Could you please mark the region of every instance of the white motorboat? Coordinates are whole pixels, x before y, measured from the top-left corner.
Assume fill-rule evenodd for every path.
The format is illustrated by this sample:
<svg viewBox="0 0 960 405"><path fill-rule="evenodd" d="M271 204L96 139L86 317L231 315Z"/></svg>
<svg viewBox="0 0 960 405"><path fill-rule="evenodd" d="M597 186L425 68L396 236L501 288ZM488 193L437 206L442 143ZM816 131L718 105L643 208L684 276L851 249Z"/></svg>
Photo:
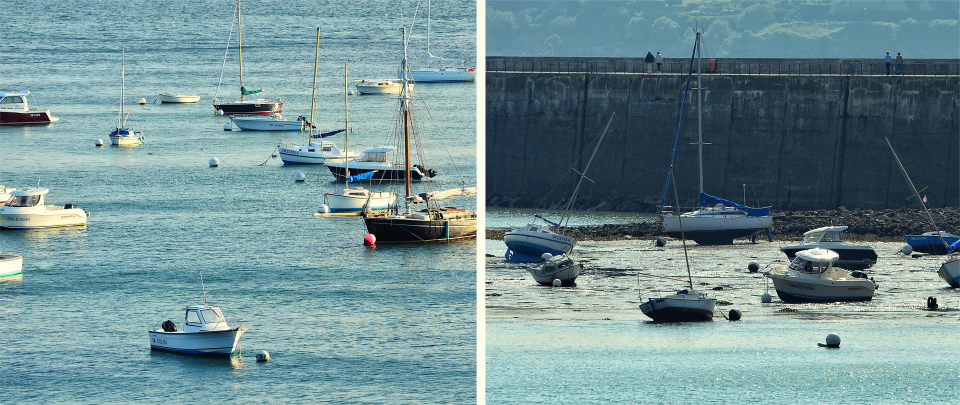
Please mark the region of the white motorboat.
<svg viewBox="0 0 960 405"><path fill-rule="evenodd" d="M664 231L670 237L679 238L681 233L679 216L683 217L683 232L687 239L691 239L700 245L723 245L732 244L734 239L750 237L762 232L767 232L768 240L772 240L770 229L773 223L769 207L755 208L735 203L731 201L709 195L704 192L704 179L703 148L701 79L702 61L699 44L700 38L698 33L695 52L697 63L697 109L699 164L699 209L692 212L680 213L678 204L677 213L665 210L664 204L667 199L667 191L673 171L680 131L677 131L667 179L661 199L660 212ZM684 106L689 84L683 90ZM680 118L682 122L683 109L681 109ZM691 59L691 73L693 68Z"/></svg>
<svg viewBox="0 0 960 405"><path fill-rule="evenodd" d="M135 131L130 128L126 127L126 123L127 117L124 113L125 61L125 46L122 46L122 53L121 85L120 98L120 113L117 127L109 135L112 145L119 146L135 146L143 143L143 133L139 131ZM127 115L130 115L128 110Z"/></svg>
<svg viewBox="0 0 960 405"><path fill-rule="evenodd" d="M938 275L953 288L960 288L960 258L957 257L953 257L942 264L938 271Z"/></svg>
<svg viewBox="0 0 960 405"><path fill-rule="evenodd" d="M332 163L325 164L331 173L338 179L344 179L351 176L373 172L371 179L376 180L405 181L406 168L404 164L393 163L394 157L393 155L395 148L391 146L381 146L377 147L369 147L362 150L359 157L348 162ZM420 165L411 165L410 170L411 181L421 181L436 176L436 171L432 169L425 169ZM347 170L349 166L349 176Z"/></svg>
<svg viewBox="0 0 960 405"><path fill-rule="evenodd" d="M51 116L49 110L37 108L30 108L27 100L28 90L22 90L13 92L0 92L0 125L16 125L39 124L47 124L59 121L59 118Z"/></svg>
<svg viewBox="0 0 960 405"><path fill-rule="evenodd" d="M824 248L815 248L797 252L796 257L789 265L778 267L764 275L772 280L778 296L785 302L830 302L867 301L871 300L878 285L864 273L859 271L850 271L841 269L835 265L839 257L838 253Z"/></svg>
<svg viewBox="0 0 960 405"><path fill-rule="evenodd" d="M236 10L238 39L238 51L239 73L240 95L239 100L231 101L219 98L219 90L220 86L218 83L217 93L213 100L213 105L217 113L225 115L246 114L269 114L282 112L282 107L283 101L279 96L275 99L266 99L261 97L253 98L248 98L248 96L253 96L262 93L263 89L249 90L244 86L243 75L242 52L242 32L240 0L237 0ZM221 81L222 83L223 70L221 72ZM227 48L229 51L229 39Z"/></svg>
<svg viewBox="0 0 960 405"><path fill-rule="evenodd" d="M554 280L559 280L562 286L574 286L577 278L583 268L582 264L577 263L571 258L564 254L554 256L549 254L543 254L544 262L539 266L532 266L526 269L533 277L535 281L542 285L553 285Z"/></svg>
<svg viewBox="0 0 960 405"><path fill-rule="evenodd" d="M687 219L678 215L679 235L684 252L684 256L688 278L687 280L688 288L671 295L649 298L644 302L640 304L641 311L655 322L689 322L712 321L717 301L705 292L694 291L686 241L685 223ZM701 41L701 32L697 31L694 48L694 55L700 54ZM676 183L671 173L668 177L667 187L673 182L674 196L679 207L679 200L676 196ZM674 165L671 160L671 172ZM664 190L664 202L667 194ZM686 86L689 86L689 75ZM693 61L691 60L691 71Z"/></svg>
<svg viewBox="0 0 960 405"><path fill-rule="evenodd" d="M876 263L878 256L872 247L847 243L843 237L843 232L849 227L845 226L830 226L814 229L804 233L802 242L798 245L779 248L789 259L793 260L799 251L815 248L822 248L832 250L839 255L836 266L853 270L861 270L869 268Z"/></svg>
<svg viewBox="0 0 960 405"><path fill-rule="evenodd" d="M244 321L240 321L240 325L234 326L228 324L218 306L198 305L184 308L185 314L183 328L179 329L173 321L168 320L162 323L160 327L148 331L151 349L190 354L197 354L231 356L239 347L242 334L249 329L241 327Z"/></svg>
<svg viewBox="0 0 960 405"><path fill-rule="evenodd" d="M243 131L299 131L303 130L306 124L306 119L301 116L294 120L284 119L280 113L275 113L268 116L231 116L231 122Z"/></svg>
<svg viewBox="0 0 960 405"><path fill-rule="evenodd" d="M29 188L25 190L17 190L10 192L11 196L6 205L0 206L0 228L23 229L31 229L68 226L85 225L90 214L83 209L67 203L63 206L45 205L45 196L50 190L46 188Z"/></svg>
<svg viewBox="0 0 960 405"><path fill-rule="evenodd" d="M355 80L355 86L360 94L401 94L402 84L403 83L389 79L364 79L362 80ZM409 81L407 89L412 90L415 84Z"/></svg>
<svg viewBox="0 0 960 405"><path fill-rule="evenodd" d="M466 67L466 61L461 59L449 59L435 56L431 52L430 44L431 36L431 22L432 18L431 13L431 2L428 0L427 62L427 67L421 69L413 70L402 69L397 73L400 79L410 79L416 82L470 82L475 81L476 73L476 68Z"/></svg>
<svg viewBox="0 0 960 405"><path fill-rule="evenodd" d="M20 253L10 252L5 253L0 253L0 277L6 277L21 274L23 258Z"/></svg>
<svg viewBox="0 0 960 405"><path fill-rule="evenodd" d="M199 95L172 94L169 93L159 93L158 100L162 103L194 103L198 102L201 96Z"/></svg>

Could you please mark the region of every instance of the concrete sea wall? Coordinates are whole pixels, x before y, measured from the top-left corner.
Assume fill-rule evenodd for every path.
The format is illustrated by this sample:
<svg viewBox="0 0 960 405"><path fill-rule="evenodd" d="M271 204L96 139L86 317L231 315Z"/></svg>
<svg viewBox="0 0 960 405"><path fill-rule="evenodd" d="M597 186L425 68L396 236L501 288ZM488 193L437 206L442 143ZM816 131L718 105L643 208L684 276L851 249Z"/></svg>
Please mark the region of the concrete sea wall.
<svg viewBox="0 0 960 405"><path fill-rule="evenodd" d="M704 192L734 200L786 210L853 208L870 209L918 207L884 139L889 138L917 187L933 207L960 206L960 83L957 76L801 76L736 75L720 74L703 75L703 142ZM535 73L490 72L486 73L486 189L488 206L545 208L567 199L579 179L573 169L582 170L608 119L615 116L577 200L576 208L623 211L653 211L659 203L674 143L686 75L676 74ZM674 172L682 204L694 203L698 180L695 76L681 125Z"/></svg>

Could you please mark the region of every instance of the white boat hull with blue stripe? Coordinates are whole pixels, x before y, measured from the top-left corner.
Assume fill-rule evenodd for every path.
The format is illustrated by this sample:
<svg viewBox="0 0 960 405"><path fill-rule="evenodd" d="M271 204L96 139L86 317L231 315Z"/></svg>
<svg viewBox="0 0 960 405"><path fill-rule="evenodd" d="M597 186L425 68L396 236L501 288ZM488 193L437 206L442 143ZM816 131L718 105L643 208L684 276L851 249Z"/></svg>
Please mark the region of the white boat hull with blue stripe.
<svg viewBox="0 0 960 405"><path fill-rule="evenodd" d="M576 243L576 239L555 233L548 227L535 224L530 224L526 226L506 233L503 240L508 249L505 254L505 258L510 262L541 262L543 254L548 253L554 256L565 254L570 252Z"/></svg>

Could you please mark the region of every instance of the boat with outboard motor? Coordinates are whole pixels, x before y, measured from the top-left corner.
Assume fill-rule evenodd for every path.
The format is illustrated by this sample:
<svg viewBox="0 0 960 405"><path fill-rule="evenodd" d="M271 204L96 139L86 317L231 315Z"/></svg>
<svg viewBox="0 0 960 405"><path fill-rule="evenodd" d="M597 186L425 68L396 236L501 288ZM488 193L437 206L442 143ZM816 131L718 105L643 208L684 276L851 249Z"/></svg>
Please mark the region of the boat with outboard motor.
<svg viewBox="0 0 960 405"><path fill-rule="evenodd" d="M185 314L183 328L178 328L175 322L168 320L162 323L160 327L148 331L151 349L190 354L199 354L229 356L239 349L242 334L248 330L242 327L243 319L238 326L233 326L227 323L219 307L206 305L197 305L184 308Z"/></svg>
<svg viewBox="0 0 960 405"><path fill-rule="evenodd" d="M45 205L45 196L50 190L46 188L29 188L24 190L15 190L10 192L11 197L5 205L0 206L0 228L21 229L32 229L82 225L86 224L89 213L83 209L70 204L66 204L62 206L50 205Z"/></svg>
<svg viewBox="0 0 960 405"><path fill-rule="evenodd" d="M796 256L789 265L779 267L764 274L767 278L771 279L778 295L785 302L831 302L864 301L872 300L877 284L863 272L841 269L835 265L840 257L838 253L832 250L824 248L814 248L797 252Z"/></svg>
<svg viewBox="0 0 960 405"><path fill-rule="evenodd" d="M22 254L13 252L9 252L5 253L0 253L0 277L4 277L22 274L22 266L23 258Z"/></svg>
<svg viewBox="0 0 960 405"><path fill-rule="evenodd" d="M552 255L546 252L542 257L544 261L541 265L528 267L527 270L533 277L536 282L542 285L554 285L554 280L558 280L561 286L575 286L575 280L583 269L583 265L575 261L567 255L563 254L557 255Z"/></svg>
<svg viewBox="0 0 960 405"><path fill-rule="evenodd" d="M779 249L792 261L798 252L809 249L820 248L832 250L838 254L837 266L852 270L862 270L872 267L877 261L878 255L871 246L858 245L845 242L842 234L849 227L845 226L828 226L811 230L803 234L803 239L799 245L783 247Z"/></svg>
<svg viewBox="0 0 960 405"><path fill-rule="evenodd" d="M361 80L355 80L355 85L360 95L361 94L400 94L402 86L403 84L393 79L363 79ZM412 90L415 84L411 82L407 84L410 91Z"/></svg>
<svg viewBox="0 0 960 405"><path fill-rule="evenodd" d="M917 253L923 253L935 255L943 255L947 254L947 247L952 244L960 240L960 236L943 231L936 231L932 232L926 232L919 235L905 235L906 243L911 247L911 251Z"/></svg>
<svg viewBox="0 0 960 405"><path fill-rule="evenodd" d="M59 121L59 118L51 116L49 110L37 108L30 108L27 100L28 90L21 90L10 92L0 92L0 125L16 125L39 124L47 124Z"/></svg>
<svg viewBox="0 0 960 405"><path fill-rule="evenodd" d="M201 97L200 95L173 94L168 93L159 93L158 100L162 103L194 103L198 102Z"/></svg>

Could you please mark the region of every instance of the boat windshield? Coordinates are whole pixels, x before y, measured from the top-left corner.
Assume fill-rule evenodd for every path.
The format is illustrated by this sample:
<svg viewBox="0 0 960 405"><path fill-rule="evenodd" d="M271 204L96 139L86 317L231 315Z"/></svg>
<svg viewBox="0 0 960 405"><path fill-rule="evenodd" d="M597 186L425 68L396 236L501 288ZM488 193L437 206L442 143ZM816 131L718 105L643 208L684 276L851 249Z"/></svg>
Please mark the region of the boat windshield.
<svg viewBox="0 0 960 405"><path fill-rule="evenodd" d="M800 273L809 273L813 274L822 273L827 270L829 266L829 262L814 262L803 259L798 257L790 265L790 269Z"/></svg>
<svg viewBox="0 0 960 405"><path fill-rule="evenodd" d="M200 311L203 318L206 324L213 324L225 321L224 320L223 317L219 310L211 309L206 309Z"/></svg>
<svg viewBox="0 0 960 405"><path fill-rule="evenodd" d="M387 160L386 152L365 152L361 157L360 162L386 162Z"/></svg>
<svg viewBox="0 0 960 405"><path fill-rule="evenodd" d="M201 323L201 321L198 312L193 310L187 310L186 313L185 317L185 321L188 323L192 323L197 324Z"/></svg>
<svg viewBox="0 0 960 405"><path fill-rule="evenodd" d="M8 206L13 207L30 207L35 206L39 203L40 197L38 194L33 196L12 196L7 203Z"/></svg>

